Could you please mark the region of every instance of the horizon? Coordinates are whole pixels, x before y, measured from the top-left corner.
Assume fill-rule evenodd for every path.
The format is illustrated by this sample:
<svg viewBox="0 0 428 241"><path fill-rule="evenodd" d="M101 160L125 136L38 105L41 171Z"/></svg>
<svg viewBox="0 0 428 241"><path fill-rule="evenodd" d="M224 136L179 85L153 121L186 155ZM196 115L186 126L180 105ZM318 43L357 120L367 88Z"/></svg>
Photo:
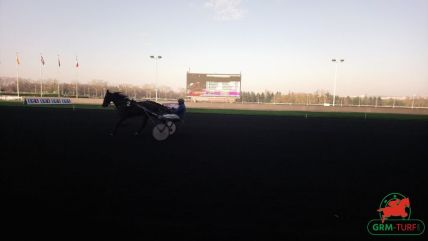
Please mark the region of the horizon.
<svg viewBox="0 0 428 241"><path fill-rule="evenodd" d="M78 86L91 86L96 85L91 82L94 81L98 81L105 82L107 86L117 90L121 92L121 87L128 88L136 88L141 90L145 89L155 91L155 86L151 83L146 83L138 85L125 83L112 83L102 80L98 79L94 79L86 82L80 82ZM250 93L261 94L272 93L274 94L279 92L281 95L296 94L321 95L333 95L332 90L323 89L319 89L311 92L299 92L291 90L285 91L284 92L272 90L264 90L260 91L248 90L242 90L242 93ZM341 98L352 97L350 98L379 97L385 99L395 99L416 98L420 98L424 99L428 98L428 95L395 95L397 96L389 95L371 95L367 94L355 95L342 95L336 94L336 96ZM174 89L169 86L164 85L162 86L157 86L159 91L172 91L178 93L186 91L186 87ZM20 81L28 81L37 85L38 87L40 84L40 80L36 79L22 78L20 76ZM16 81L16 77L6 76L0 76L0 81L4 79L11 80L14 85ZM57 79L53 78L43 80L44 85L53 83L56 84ZM59 83L61 84L73 85L76 83L72 81L64 81ZM39 91L34 95L39 97ZM213 74L220 74L218 73L210 73ZM3 85L0 83L0 87ZM4 91L0 91L1 94ZM29 92L25 94L31 94Z"/></svg>
<svg viewBox="0 0 428 241"><path fill-rule="evenodd" d="M1 0L0 5L0 76L11 77L16 76L16 51L20 55L19 76L37 81L40 77L40 52L46 63L43 72L43 79L58 79L62 82L72 82L78 79L80 83L88 83L94 79L107 81L111 85L127 84L140 86L154 84L158 86L168 86L175 90L186 87L186 71L208 73L242 73L242 91L268 91L313 93L318 90L333 92L335 66L331 61L334 57L346 60L338 65L337 96L428 96L428 2L423 0L403 1L328 1L321 3L317 1L273 1L229 0L148 1L104 1L101 6L95 2L75 1L19 1ZM158 61L159 77L155 84L155 63L151 55L164 56ZM75 59L77 55L79 60L79 72L76 77ZM57 54L61 59L61 70L57 66Z"/></svg>

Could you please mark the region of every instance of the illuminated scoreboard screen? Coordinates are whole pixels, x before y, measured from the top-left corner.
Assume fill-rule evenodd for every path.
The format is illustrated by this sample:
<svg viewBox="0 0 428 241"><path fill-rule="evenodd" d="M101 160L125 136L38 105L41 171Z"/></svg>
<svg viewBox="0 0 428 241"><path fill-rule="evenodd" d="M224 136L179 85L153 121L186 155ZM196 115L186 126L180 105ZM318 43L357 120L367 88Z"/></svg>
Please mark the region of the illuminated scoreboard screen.
<svg viewBox="0 0 428 241"><path fill-rule="evenodd" d="M186 89L188 97L193 97L197 96L206 97L234 97L239 98L241 90L241 74L211 74L191 73L187 73L187 84Z"/></svg>

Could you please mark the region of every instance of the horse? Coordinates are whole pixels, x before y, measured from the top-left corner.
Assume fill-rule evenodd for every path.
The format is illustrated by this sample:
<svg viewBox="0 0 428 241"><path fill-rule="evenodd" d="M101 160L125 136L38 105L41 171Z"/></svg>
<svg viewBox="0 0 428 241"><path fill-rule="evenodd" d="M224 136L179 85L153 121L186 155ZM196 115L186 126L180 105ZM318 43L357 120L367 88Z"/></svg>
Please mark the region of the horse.
<svg viewBox="0 0 428 241"><path fill-rule="evenodd" d="M136 117L142 117L142 121L141 125L139 129L134 135L140 135L146 124L149 117L147 113L139 106L143 106L149 110L156 113L165 114L172 113L167 107L160 104L156 102L147 100L145 101L137 101L127 98L129 97L120 92L111 92L107 90L104 98L102 106L107 108L112 101L115 106L120 118L110 135L114 136L116 133L119 127L126 119Z"/></svg>
<svg viewBox="0 0 428 241"><path fill-rule="evenodd" d="M410 207L410 203L409 198L404 198L401 200L399 199L390 201L387 207L384 208L380 208L376 211L384 213L382 215L382 223L384 223L385 219L392 216L400 216L403 218L408 216L408 215L405 209L406 207Z"/></svg>

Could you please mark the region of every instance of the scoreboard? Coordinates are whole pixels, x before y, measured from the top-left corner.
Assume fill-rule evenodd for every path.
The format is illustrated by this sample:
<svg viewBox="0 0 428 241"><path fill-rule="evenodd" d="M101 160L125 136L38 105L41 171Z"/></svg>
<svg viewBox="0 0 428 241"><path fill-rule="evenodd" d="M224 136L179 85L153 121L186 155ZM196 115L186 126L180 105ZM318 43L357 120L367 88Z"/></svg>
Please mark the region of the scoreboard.
<svg viewBox="0 0 428 241"><path fill-rule="evenodd" d="M196 96L205 97L232 97L239 98L241 91L241 74L217 74L195 73L191 73L187 72L187 79L186 92L188 97L198 97Z"/></svg>

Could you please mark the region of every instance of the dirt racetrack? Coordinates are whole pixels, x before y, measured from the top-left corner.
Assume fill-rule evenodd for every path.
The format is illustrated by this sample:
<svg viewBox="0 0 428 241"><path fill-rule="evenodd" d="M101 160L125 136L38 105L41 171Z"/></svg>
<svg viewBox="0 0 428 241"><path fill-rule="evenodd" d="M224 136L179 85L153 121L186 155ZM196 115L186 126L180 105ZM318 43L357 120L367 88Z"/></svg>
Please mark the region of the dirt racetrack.
<svg viewBox="0 0 428 241"><path fill-rule="evenodd" d="M53 236L61 240L65 237L88 238L113 237L117 235L132 235L138 240L289 240L320 239L331 240L372 239L366 229L368 221L378 217L377 209L383 197L392 192L399 192L410 197L412 216L428 222L427 164L428 124L427 120L407 120L332 118L304 118L280 116L250 116L188 113L184 125L177 133L165 142L157 142L152 139L149 125L142 136L132 136L133 131L138 127L139 120L129 121L115 137L107 136L117 119L114 111L11 107L0 106L1 152L2 219L8 223L1 228L4 235L10 232L15 238L30 234L31 238Z"/></svg>

